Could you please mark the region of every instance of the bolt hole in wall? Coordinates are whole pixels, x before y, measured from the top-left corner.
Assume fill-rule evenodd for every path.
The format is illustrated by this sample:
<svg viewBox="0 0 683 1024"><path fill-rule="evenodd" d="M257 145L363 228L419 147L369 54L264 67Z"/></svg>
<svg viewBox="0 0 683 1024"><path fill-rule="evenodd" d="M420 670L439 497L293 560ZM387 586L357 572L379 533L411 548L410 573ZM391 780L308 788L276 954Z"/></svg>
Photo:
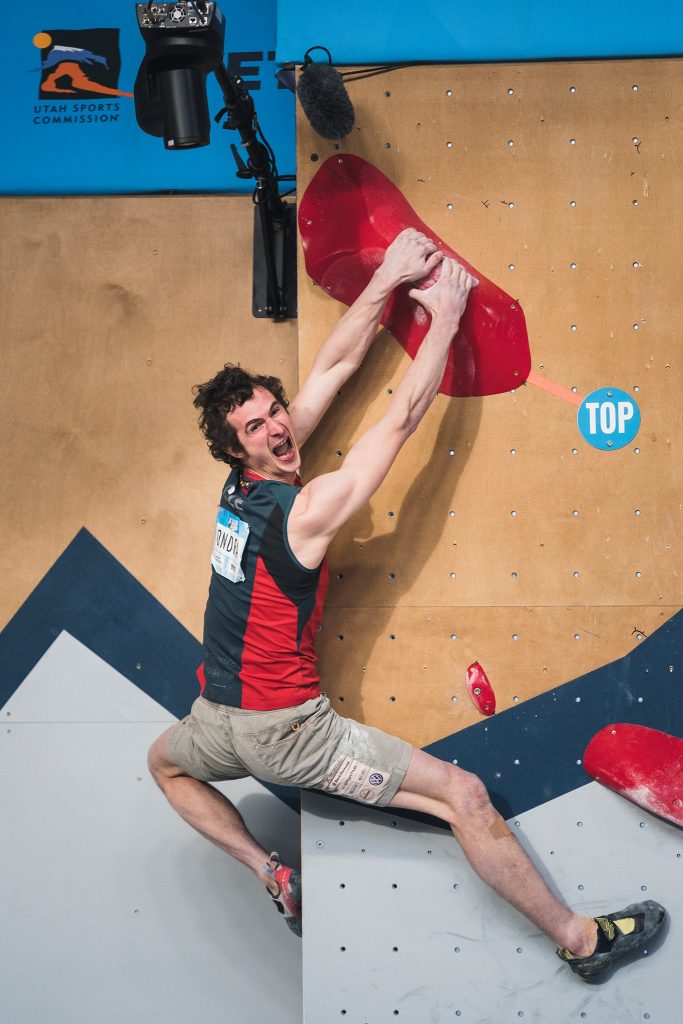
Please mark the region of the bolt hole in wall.
<svg viewBox="0 0 683 1024"><path fill-rule="evenodd" d="M555 88L540 88L541 77L530 87L528 75L540 77L541 68L488 69L509 119L500 118L494 140L495 156L487 148L487 130L481 122L471 127L459 114L465 102L474 102L468 88L450 69L448 78L442 78L433 98L450 117L445 131L443 119L431 130L425 117L420 133L414 133L414 119L410 119L412 134L419 134L420 155L411 147L408 133L401 134L398 111L404 107L405 92L396 77L387 88L385 78L375 89L375 95L390 92L382 107L387 126L378 140L375 156L365 153L386 172L400 148L402 161L401 183L413 183L408 199L423 217L437 210L441 235L450 243L461 245L463 256L468 257L474 247L490 267L494 265L503 288L515 281L513 301L518 301L527 316L534 368L561 384L576 400L573 407L525 384L508 395L482 398L480 431L476 437L469 427L477 399L450 403L441 395L439 416L452 416L456 426L438 435L439 419L436 415L424 448L431 449L435 435L438 457L457 478L439 511L438 531L444 535L444 543L430 556L424 588L418 579L412 581L388 545L371 566L376 593L385 594L390 581L415 622L424 622L441 600L450 614L439 636L453 641L447 648L448 666L460 660L453 669L453 678L462 678L463 665L479 656L488 668L488 661L478 645L497 643L507 651L514 647L515 660L525 666L531 647L536 649L534 673L548 689L582 673L587 651L592 649L590 669L625 652L638 636L631 637L633 611L623 612L631 601L647 605L651 598L643 589L654 579L649 562L638 554L634 539L646 528L653 537L663 520L656 508L660 499L660 487L670 475L670 464L657 459L665 452L664 441L651 442L648 435L657 416L662 423L680 419L677 404L666 398L668 412L660 416L651 397L664 378L663 348L658 348L656 365L649 369L646 383L641 346L659 344L647 322L646 290L664 266L656 247L662 243L647 235L646 222L657 200L654 187L660 167L652 161L646 171L653 174L649 200L640 194L649 141L642 120L633 120L632 96L641 107L647 93L644 80L625 64L618 87L611 87L616 75L611 68L609 81L601 79L599 63L590 69L597 77L595 85L581 66L565 66L561 79L551 67L544 71ZM411 706L413 716L417 698L410 685L424 685L418 696L424 709L438 703L446 715L475 714L468 700L453 701L462 691L450 678L447 690L430 691L431 677L443 676L436 652L419 652L410 627L399 618L400 607L389 620L398 638L395 656L388 652L386 618L377 615L379 641L370 656L362 652L368 663L367 700L385 714L387 723ZM489 545L495 552L503 596L489 602L496 605L496 613L487 611L486 600L474 590L471 551L483 536L488 556ZM531 150L531 133L555 133L562 173L555 182L546 171L533 177L533 189L525 183L525 176L536 174L527 159ZM474 165L472 152L486 153L476 166L480 171L490 161L493 180L503 167L506 181L515 180L515 187L507 194L471 198L462 181ZM403 642L415 644L416 668L429 667L402 690L387 672L382 657L400 658ZM380 531L394 529L395 519L389 525L387 509L395 510L397 519L409 520L409 512L400 504L405 495L406 468L402 466L396 488L383 495L380 515L374 516ZM625 443L620 455L614 440L632 424L631 405L619 408L619 388L642 404L643 432ZM513 668L504 704L524 702L530 694L526 684L531 672ZM498 764L503 777L522 774L528 768L522 746L510 750ZM603 171L598 159L610 146L609 173L623 159L624 174L619 187L603 187L599 178ZM605 448L600 451L584 440L577 428L577 403L586 399L595 404L585 410L587 432L593 436L603 433ZM581 870L567 884L574 898L579 892L588 903L592 879ZM568 821L568 827L582 839L591 833L590 819L583 810ZM559 642L563 646L566 667L559 669L554 661L542 666L550 655L537 655ZM622 631L621 650L602 627L609 615ZM589 690L584 689L581 698L571 705L578 717L593 707ZM531 628L525 605L553 608ZM477 609L481 617L481 631L476 633L463 612L469 606ZM428 139L434 161L428 170L437 186L425 181L424 147ZM511 1017L522 1011L528 1019L535 1019L535 1011L520 999L520 1005L507 1008ZM584 112L592 101L601 129L596 134ZM424 453L415 434L408 472ZM463 471L461 459L466 454L458 430L474 443ZM664 193L668 191L672 208L674 176L658 181ZM610 532L610 546L592 544L591 536L600 533ZM616 126L610 119L610 110L621 111L626 103L631 107ZM519 611L503 619L500 607L519 602ZM386 379L378 376L377 387L380 401L386 402ZM567 759L568 771L580 766L581 749ZM469 952L469 944L459 940L457 960L464 961ZM596 153L596 171L587 182L586 163ZM600 640L596 642L589 616L599 619ZM511 532L519 548L504 552ZM545 220L549 217L555 218L549 243ZM549 275L547 253L555 263L554 279ZM557 844L556 862L564 855L555 835L552 842ZM530 957L526 941L519 944L525 952L520 961ZM469 526L475 516L481 529L477 532ZM460 1000L456 1008L466 1017L464 1000ZM384 152L384 140L391 139L392 150ZM665 604L675 604L671 587ZM486 564L480 574L494 577ZM636 175L629 180L628 166L636 169ZM391 379L397 380L395 366L390 365ZM512 233L501 248L500 241L508 231ZM384 1013L392 1012L391 1002L385 1002ZM481 205L482 198L490 198L490 208ZM371 110L372 94L367 91L367 106ZM593 392L604 388L604 395L590 397ZM424 642L427 648L434 633L428 633ZM636 889L646 881L636 875ZM419 69L419 76L431 74L430 69ZM636 688L633 707L640 706ZM506 531L502 544L495 535ZM563 301L547 302L550 294ZM576 164L574 177L566 171ZM610 262L615 264L613 273L607 273ZM679 297L670 296L677 309ZM602 225L600 233L595 230L598 219ZM595 512L600 504L602 522ZM378 689L371 691L371 676ZM599 290L601 301L592 302ZM538 846L547 852L550 843ZM515 596L508 593L514 582ZM443 734L452 726L447 721ZM579 1016L574 1008L571 1020ZM392 582L389 572L397 573ZM649 462L647 470L639 464ZM438 179L440 167L446 168ZM458 185L453 182L456 169ZM479 480L476 488L470 480Z"/></svg>

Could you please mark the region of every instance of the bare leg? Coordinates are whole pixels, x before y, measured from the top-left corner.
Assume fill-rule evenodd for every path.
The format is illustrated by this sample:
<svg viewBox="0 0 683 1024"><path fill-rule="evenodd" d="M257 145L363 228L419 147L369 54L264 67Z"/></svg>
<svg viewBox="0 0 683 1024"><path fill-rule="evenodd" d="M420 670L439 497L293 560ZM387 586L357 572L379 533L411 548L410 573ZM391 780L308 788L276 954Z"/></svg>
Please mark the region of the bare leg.
<svg viewBox="0 0 683 1024"><path fill-rule="evenodd" d="M165 732L151 745L149 753L149 770L171 805L191 826L224 851L251 869L273 894L278 894L278 884L264 873L264 868L269 856L248 831L242 817L232 803L221 793L211 785L192 778L169 759Z"/></svg>
<svg viewBox="0 0 683 1024"><path fill-rule="evenodd" d="M576 915L552 894L534 865L491 804L485 786L476 776L448 763L435 758L418 749L414 749L412 759L402 785L390 805L394 807L411 809L430 814L448 822L472 867L487 884L550 937L557 946L565 947L577 956L588 956L595 950L597 931L594 919Z"/></svg>

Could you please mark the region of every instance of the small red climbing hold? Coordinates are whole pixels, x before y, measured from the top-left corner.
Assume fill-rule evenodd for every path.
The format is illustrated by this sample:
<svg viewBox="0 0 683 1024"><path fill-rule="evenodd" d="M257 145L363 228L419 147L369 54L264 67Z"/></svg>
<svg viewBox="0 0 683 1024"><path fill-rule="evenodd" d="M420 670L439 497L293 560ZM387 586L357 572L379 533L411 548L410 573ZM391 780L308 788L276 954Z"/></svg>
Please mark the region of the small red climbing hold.
<svg viewBox="0 0 683 1024"><path fill-rule="evenodd" d="M495 714L496 704L495 694L483 668L477 661L467 668L467 685L468 691L474 703L482 714L489 716Z"/></svg>

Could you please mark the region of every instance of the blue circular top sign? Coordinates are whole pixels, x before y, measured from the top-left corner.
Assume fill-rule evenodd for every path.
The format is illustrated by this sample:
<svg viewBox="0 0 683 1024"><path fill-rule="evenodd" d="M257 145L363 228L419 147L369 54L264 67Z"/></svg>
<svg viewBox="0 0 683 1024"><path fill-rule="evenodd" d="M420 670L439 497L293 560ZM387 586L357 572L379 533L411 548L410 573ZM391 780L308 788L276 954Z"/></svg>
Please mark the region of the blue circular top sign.
<svg viewBox="0 0 683 1024"><path fill-rule="evenodd" d="M640 426L640 411L634 399L626 392L617 388L601 388L588 395L582 402L577 415L578 428L584 439L594 447L603 450L612 450L624 447L636 436Z"/></svg>

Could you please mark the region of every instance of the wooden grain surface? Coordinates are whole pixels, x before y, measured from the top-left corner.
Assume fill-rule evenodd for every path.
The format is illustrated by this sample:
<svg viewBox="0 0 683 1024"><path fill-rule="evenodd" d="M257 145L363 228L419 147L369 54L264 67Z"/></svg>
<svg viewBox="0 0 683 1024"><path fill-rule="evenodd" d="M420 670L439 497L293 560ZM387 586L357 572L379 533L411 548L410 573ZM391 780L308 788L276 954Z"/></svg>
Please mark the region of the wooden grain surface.
<svg viewBox="0 0 683 1024"><path fill-rule="evenodd" d="M210 378L227 360L281 375L290 391L296 387L296 321L276 323L251 317L252 202L242 197L3 198L0 202L4 229L1 251L4 370L2 377L3 518L1 603L4 624L83 525L194 634L201 637L215 506L228 467L211 459L196 425L191 386Z"/></svg>
<svg viewBox="0 0 683 1024"><path fill-rule="evenodd" d="M683 62L667 60L407 68L346 82L357 116L356 130L338 145L319 139L298 112L298 174L300 195L324 159L354 152L388 175L434 232L520 301L527 319L534 372L582 396L599 387L617 386L635 396L643 423L632 445L607 453L588 446L576 428L576 407L528 383L508 394L483 398L437 400L370 506L345 527L332 547L333 576L321 654L329 693L349 711L423 744L478 719L464 692L466 666L477 657L486 668L503 708L623 655L681 606L681 384L679 327L683 302L683 265L679 255L683 210L679 169L683 156ZM307 474L333 469L358 434L381 415L409 361L392 337L381 331L364 367L345 389L307 450ZM301 259L299 295L300 372L306 374L319 343L344 309L308 279ZM393 624L401 642L386 641Z"/></svg>

